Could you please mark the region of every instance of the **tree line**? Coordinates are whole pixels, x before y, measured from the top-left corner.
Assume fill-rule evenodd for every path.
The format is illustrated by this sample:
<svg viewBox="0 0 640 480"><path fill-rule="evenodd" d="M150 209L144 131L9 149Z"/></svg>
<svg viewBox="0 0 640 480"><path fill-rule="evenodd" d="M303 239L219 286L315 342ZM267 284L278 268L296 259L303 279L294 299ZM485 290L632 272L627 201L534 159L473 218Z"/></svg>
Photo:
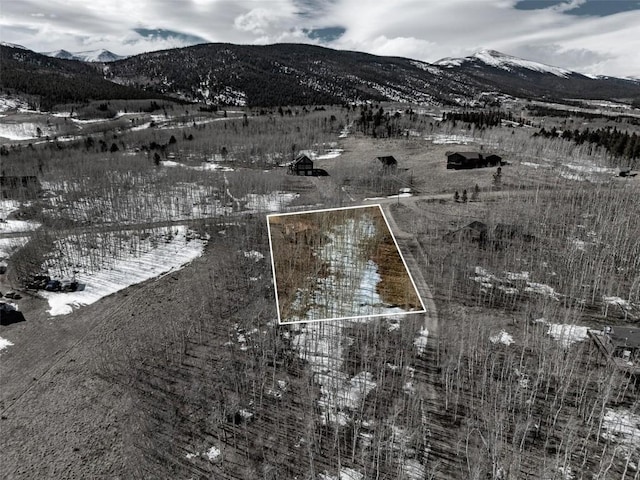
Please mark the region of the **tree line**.
<svg viewBox="0 0 640 480"><path fill-rule="evenodd" d="M491 111L473 111L451 112L447 112L443 114L443 120L453 122L460 121L474 125L479 128L500 126L502 121L505 120L523 125L531 123L521 117L515 117L512 112L506 112L498 110L493 110Z"/></svg>
<svg viewBox="0 0 640 480"><path fill-rule="evenodd" d="M640 159L640 143L638 136L635 132L631 134L626 131L620 131L616 127L612 128L610 127L594 129L586 128L582 130L576 129L558 130L555 126L548 130L543 127L533 136L541 136L545 138L561 138L565 140L572 141L578 145L589 143L602 147L609 153L614 156L630 160L633 160L632 166L636 164L635 160Z"/></svg>

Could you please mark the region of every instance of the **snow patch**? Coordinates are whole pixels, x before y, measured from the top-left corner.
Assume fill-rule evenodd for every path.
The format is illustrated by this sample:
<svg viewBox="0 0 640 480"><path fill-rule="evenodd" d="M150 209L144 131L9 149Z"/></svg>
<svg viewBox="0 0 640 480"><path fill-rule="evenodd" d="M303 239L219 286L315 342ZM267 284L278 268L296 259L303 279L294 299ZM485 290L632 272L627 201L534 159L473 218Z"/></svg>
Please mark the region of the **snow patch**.
<svg viewBox="0 0 640 480"><path fill-rule="evenodd" d="M434 144L455 144L466 145L475 142L476 138L465 135L445 134L435 134L424 137L424 139L430 141Z"/></svg>
<svg viewBox="0 0 640 480"><path fill-rule="evenodd" d="M561 344L563 348L567 348L574 344L582 341L588 339L588 327L575 325L561 324L547 324L547 334L551 336Z"/></svg>
<svg viewBox="0 0 640 480"><path fill-rule="evenodd" d="M325 154L317 155L315 159L318 160L324 160L333 159L338 157L341 156L344 151L343 149L328 149Z"/></svg>
<svg viewBox="0 0 640 480"><path fill-rule="evenodd" d="M344 346L344 330L351 322L313 322L300 327L292 342L293 347L298 353L299 357L308 362L314 374L314 382L320 386L320 396L317 402L321 412L323 425L331 424L338 426L344 426L348 424L350 410L359 408L364 399L370 391L376 387L372 374L368 372L361 372L351 378L342 371Z"/></svg>
<svg viewBox="0 0 640 480"><path fill-rule="evenodd" d="M426 328L422 328L417 336L414 340L414 345L417 350L419 355L423 355L427 346L427 342L429 333Z"/></svg>
<svg viewBox="0 0 640 480"><path fill-rule="evenodd" d="M610 305L615 305L619 306L623 308L628 308L632 305L627 301L619 297L615 296L603 296L603 302Z"/></svg>
<svg viewBox="0 0 640 480"><path fill-rule="evenodd" d="M240 201L246 202L245 208L251 211L260 211L277 212L282 210L294 200L299 197L299 193L293 193L277 191L266 194L248 194L241 198Z"/></svg>
<svg viewBox="0 0 640 480"><path fill-rule="evenodd" d="M23 237L0 238L0 260L4 259L8 259L12 255L18 250L28 243L29 237Z"/></svg>
<svg viewBox="0 0 640 480"><path fill-rule="evenodd" d="M142 282L173 270L182 268L188 263L203 254L205 241L191 238L185 226L172 227L172 235L154 247L137 255L128 253L114 260L107 268L103 268L96 271L76 274L76 279L84 288L75 292L50 292L44 291L39 293L48 301L50 309L49 314L53 316L70 314L74 307L93 304L100 299L133 285Z"/></svg>
<svg viewBox="0 0 640 480"><path fill-rule="evenodd" d="M9 140L18 141L35 139L41 137L45 137L53 133L53 129L45 124L39 124L31 122L23 122L19 123L7 122L0 122L0 138L5 138Z"/></svg>
<svg viewBox="0 0 640 480"><path fill-rule="evenodd" d="M6 112L10 110L16 110L22 108L28 108L28 103L21 99L17 97L6 96L2 95L4 96L0 96L0 112Z"/></svg>
<svg viewBox="0 0 640 480"><path fill-rule="evenodd" d="M604 439L616 442L622 446L627 456L640 451L640 415L627 409L616 409L608 408L605 413L602 420L602 427L604 431L601 435Z"/></svg>
<svg viewBox="0 0 640 480"><path fill-rule="evenodd" d="M508 346L514 343L514 341L512 335L507 332L503 330L498 333L489 337L490 342L495 344L497 343L501 343Z"/></svg>
<svg viewBox="0 0 640 480"><path fill-rule="evenodd" d="M560 299L559 298L559 294L555 291L555 289L548 285L539 283L531 282L527 282L527 287L523 290L526 292L547 296L556 300Z"/></svg>
<svg viewBox="0 0 640 480"><path fill-rule="evenodd" d="M556 76L565 78L573 73L568 70L531 61L503 54L493 50L481 50L470 57L466 57L463 61L476 59L488 65L507 71L511 71L515 68L523 68L542 73L550 73Z"/></svg>
<svg viewBox="0 0 640 480"><path fill-rule="evenodd" d="M244 252L244 257L247 258L252 259L257 262L265 257L264 256L264 255L258 251L252 250L253 251Z"/></svg>
<svg viewBox="0 0 640 480"><path fill-rule="evenodd" d="M221 455L221 451L218 447L212 446L206 453L207 458L211 461L217 461Z"/></svg>
<svg viewBox="0 0 640 480"><path fill-rule="evenodd" d="M13 346L14 344L8 340L1 337L0 338L0 351L1 351L10 346Z"/></svg>
<svg viewBox="0 0 640 480"><path fill-rule="evenodd" d="M506 278L511 281L528 281L529 279L529 272L527 271L523 271L521 272L505 272L506 274Z"/></svg>
<svg viewBox="0 0 640 480"><path fill-rule="evenodd" d="M371 315L387 315L407 313L407 311L397 307L391 307L384 303L375 288L381 280L376 263L363 257L361 253L360 242L373 236L375 227L371 219L363 218L358 221L349 218L344 224L335 226L326 234L330 241L317 250L318 257L328 264L329 275L317 279L315 289L311 292L299 290L292 306L292 315L288 322L323 320L342 318L361 317ZM350 272L346 276L343 272Z"/></svg>

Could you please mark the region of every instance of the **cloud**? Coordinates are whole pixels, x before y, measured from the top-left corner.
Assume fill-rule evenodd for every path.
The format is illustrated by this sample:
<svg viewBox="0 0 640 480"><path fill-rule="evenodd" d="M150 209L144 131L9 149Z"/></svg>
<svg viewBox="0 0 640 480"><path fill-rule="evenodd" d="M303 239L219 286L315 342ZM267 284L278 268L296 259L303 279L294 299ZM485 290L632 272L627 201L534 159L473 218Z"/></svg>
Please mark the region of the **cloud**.
<svg viewBox="0 0 640 480"><path fill-rule="evenodd" d="M241 31L248 32L259 35L263 35L267 29L278 16L276 12L266 10L261 8L257 8L250 11L237 17L234 22L234 27Z"/></svg>
<svg viewBox="0 0 640 480"><path fill-rule="evenodd" d="M604 17L566 15L563 10L570 7L536 10L520 10L513 8L517 1L499 0L472 1L466 0L449 0L445 2L417 2L409 0L398 0L394 2L377 2L372 8L362 9L359 0L340 0L327 15L332 22L342 18L346 33L330 45L340 48L365 51L376 54L405 56L425 61L434 61L443 57L468 55L482 48L489 48L516 55L535 54L534 60L591 73L625 76L640 72L640 59L636 53L640 48L640 36L631 32L640 24L640 14L637 10ZM579 2L572 2L571 8L579 8Z"/></svg>

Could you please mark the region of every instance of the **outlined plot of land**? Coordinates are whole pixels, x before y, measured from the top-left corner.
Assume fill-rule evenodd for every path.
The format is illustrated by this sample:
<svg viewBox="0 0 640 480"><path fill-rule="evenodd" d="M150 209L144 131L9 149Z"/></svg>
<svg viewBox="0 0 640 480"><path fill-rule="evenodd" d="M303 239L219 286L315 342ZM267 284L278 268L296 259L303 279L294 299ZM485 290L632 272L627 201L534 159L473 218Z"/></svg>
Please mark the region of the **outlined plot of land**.
<svg viewBox="0 0 640 480"><path fill-rule="evenodd" d="M380 206L373 205L267 216L279 317L280 324L424 312L424 307Z"/></svg>

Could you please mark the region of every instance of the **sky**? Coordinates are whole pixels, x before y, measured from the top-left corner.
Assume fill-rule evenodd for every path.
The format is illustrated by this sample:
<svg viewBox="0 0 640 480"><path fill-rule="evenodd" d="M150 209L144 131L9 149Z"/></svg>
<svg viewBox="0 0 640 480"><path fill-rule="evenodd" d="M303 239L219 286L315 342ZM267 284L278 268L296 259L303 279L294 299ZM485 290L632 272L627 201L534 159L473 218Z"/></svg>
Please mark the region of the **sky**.
<svg viewBox="0 0 640 480"><path fill-rule="evenodd" d="M308 43L344 50L353 50L388 56L398 56L430 62L446 57L464 57L482 49L492 49L523 58L590 74L640 78L640 0L134 0L3 0L0 9L0 40L43 52L65 49L72 52L105 49L121 55L126 55L209 42L224 42L240 44Z"/></svg>

